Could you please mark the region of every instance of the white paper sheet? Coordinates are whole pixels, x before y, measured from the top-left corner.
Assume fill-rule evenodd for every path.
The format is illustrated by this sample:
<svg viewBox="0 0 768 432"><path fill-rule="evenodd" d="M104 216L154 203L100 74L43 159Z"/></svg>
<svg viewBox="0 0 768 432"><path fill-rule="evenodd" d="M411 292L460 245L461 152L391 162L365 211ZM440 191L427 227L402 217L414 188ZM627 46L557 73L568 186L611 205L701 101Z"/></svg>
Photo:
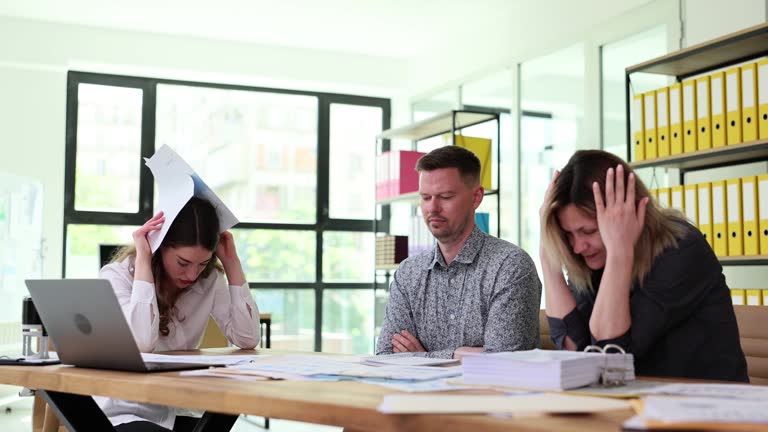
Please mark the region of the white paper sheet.
<svg viewBox="0 0 768 432"><path fill-rule="evenodd" d="M751 425L768 425L768 412L765 401L752 401L728 399L686 397L688 398L648 397L643 399L643 411L640 415L643 420L653 420L671 423L692 423L696 424L705 423L717 423Z"/></svg>
<svg viewBox="0 0 768 432"><path fill-rule="evenodd" d="M473 390L469 387L455 384L452 383L450 378L413 382L395 382L388 380L361 379L357 381L365 383L377 385L399 391L410 393L431 392L461 390Z"/></svg>
<svg viewBox="0 0 768 432"><path fill-rule="evenodd" d="M241 381L264 381L270 379L265 377L252 375L241 375L227 374L227 375L216 372L220 369L216 368L214 369L203 369L184 371L180 372L180 376L203 377L207 377L226 378L233 379Z"/></svg>
<svg viewBox="0 0 768 432"><path fill-rule="evenodd" d="M455 359L447 359L433 358L414 356L410 353L398 353L396 354L382 355L362 357L359 363L375 366L388 365L411 366L426 366L449 365L453 365L460 364L460 361Z"/></svg>
<svg viewBox="0 0 768 432"><path fill-rule="evenodd" d="M240 222L220 199L190 166L174 151L164 144L151 158L146 159L146 163L152 172L158 187L159 195L157 210L163 211L166 218L161 230L150 233L149 238L152 253L157 250L171 225L183 207L189 200L193 196L208 200L215 208L220 221L219 234Z"/></svg>
<svg viewBox="0 0 768 432"><path fill-rule="evenodd" d="M251 364L254 360L264 358L270 355L169 355L153 353L142 353L142 358L145 362L164 363L184 363L208 365L234 365Z"/></svg>
<svg viewBox="0 0 768 432"><path fill-rule="evenodd" d="M710 397L714 398L762 401L765 403L768 401L768 386L741 384L672 383L643 391L644 394L667 395L673 395L695 397Z"/></svg>
<svg viewBox="0 0 768 432"><path fill-rule="evenodd" d="M383 366L377 367L351 363L345 359L335 359L331 357L325 357L306 355L285 355L262 361L232 367L231 369L274 378L281 378L285 376L301 376L311 378L326 378L335 377L339 379L371 378L407 381L422 381L453 377L461 375L461 366L449 367L399 366Z"/></svg>
<svg viewBox="0 0 768 432"><path fill-rule="evenodd" d="M377 410L386 414L458 414L491 413L588 413L613 410L629 409L631 405L626 401L614 399L536 393L532 394L487 396L483 395L440 395L400 394L386 395Z"/></svg>
<svg viewBox="0 0 768 432"><path fill-rule="evenodd" d="M635 380L631 381L627 381L624 385L604 387L598 386L592 386L584 387L567 391L568 394L582 395L604 397L627 398L635 398L643 395L652 393L661 388L668 386L669 382L664 382L640 380Z"/></svg>

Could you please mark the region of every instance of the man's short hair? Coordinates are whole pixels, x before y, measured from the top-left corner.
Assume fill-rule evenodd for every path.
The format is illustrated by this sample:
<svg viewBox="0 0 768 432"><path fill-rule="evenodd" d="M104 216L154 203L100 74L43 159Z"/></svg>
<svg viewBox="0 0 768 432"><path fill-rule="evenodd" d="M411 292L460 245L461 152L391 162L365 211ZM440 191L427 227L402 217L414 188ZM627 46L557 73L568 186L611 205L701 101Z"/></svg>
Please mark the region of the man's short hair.
<svg viewBox="0 0 768 432"><path fill-rule="evenodd" d="M422 157L418 161L415 168L419 173L426 171L428 172L440 169L449 168L457 168L464 183L471 187L479 185L481 172L481 164L479 158L472 152L462 147L454 145L447 145L433 150Z"/></svg>

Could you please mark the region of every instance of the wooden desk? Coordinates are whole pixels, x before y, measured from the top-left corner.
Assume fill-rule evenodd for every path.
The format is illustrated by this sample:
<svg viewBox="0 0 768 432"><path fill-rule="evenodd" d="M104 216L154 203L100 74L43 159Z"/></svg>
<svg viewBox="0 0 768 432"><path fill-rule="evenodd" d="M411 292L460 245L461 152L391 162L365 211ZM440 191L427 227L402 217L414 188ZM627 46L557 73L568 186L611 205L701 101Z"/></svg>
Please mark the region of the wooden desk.
<svg viewBox="0 0 768 432"><path fill-rule="evenodd" d="M345 427L345 431L461 431L473 430L496 431L617 431L622 422L633 415L629 409L585 416L551 416L505 419L482 415L385 415L375 411L383 395L395 392L382 387L354 382L302 382L280 381L246 382L227 379L198 377L180 377L178 372L154 373L117 372L58 365L41 367L23 366L0 366L0 383L34 388L51 395L99 395L148 403L167 405L227 414L246 414ZM232 349L201 350L206 354L219 354L236 351ZM273 350L258 350L259 353L287 354L289 352ZM92 412L87 414L72 407L76 414L92 416ZM77 430L106 430L95 426ZM80 401L93 399L80 397Z"/></svg>

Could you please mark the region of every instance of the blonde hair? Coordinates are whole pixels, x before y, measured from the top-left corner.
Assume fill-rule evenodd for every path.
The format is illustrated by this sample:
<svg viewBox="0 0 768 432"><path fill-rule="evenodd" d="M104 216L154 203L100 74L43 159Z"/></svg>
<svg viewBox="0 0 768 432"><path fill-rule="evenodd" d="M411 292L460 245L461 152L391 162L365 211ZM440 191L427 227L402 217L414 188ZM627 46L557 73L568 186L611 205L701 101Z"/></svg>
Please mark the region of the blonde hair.
<svg viewBox="0 0 768 432"><path fill-rule="evenodd" d="M594 291L592 284L592 271L586 264L582 256L574 253L566 234L560 225L558 212L569 205L574 205L593 217L597 217L592 185L595 181L600 185L602 197L605 201L605 179L608 168L615 168L619 165L623 166L626 185L629 174L633 172L632 168L618 157L610 153L598 150L582 150L575 153L570 159L556 180L549 202L545 203L544 223L542 243L544 251L552 262L565 268L571 283L575 289L582 291ZM644 278L648 273L655 258L666 249L677 246L679 240L685 235L687 222L681 213L674 209L661 208L652 198L647 205L644 226L635 247L631 279L633 285L641 286ZM635 174L635 200L636 204L651 194L642 182Z"/></svg>

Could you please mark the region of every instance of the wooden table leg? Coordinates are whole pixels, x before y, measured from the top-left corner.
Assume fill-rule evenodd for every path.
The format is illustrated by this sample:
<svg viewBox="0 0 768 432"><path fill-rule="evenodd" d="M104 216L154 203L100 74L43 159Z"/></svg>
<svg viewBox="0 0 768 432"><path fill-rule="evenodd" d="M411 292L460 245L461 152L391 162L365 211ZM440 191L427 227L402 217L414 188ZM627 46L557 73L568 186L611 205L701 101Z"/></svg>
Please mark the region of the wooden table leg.
<svg viewBox="0 0 768 432"><path fill-rule="evenodd" d="M60 423L58 418L50 406L46 404L45 409L44 419L42 427L42 432L58 432L59 430Z"/></svg>

